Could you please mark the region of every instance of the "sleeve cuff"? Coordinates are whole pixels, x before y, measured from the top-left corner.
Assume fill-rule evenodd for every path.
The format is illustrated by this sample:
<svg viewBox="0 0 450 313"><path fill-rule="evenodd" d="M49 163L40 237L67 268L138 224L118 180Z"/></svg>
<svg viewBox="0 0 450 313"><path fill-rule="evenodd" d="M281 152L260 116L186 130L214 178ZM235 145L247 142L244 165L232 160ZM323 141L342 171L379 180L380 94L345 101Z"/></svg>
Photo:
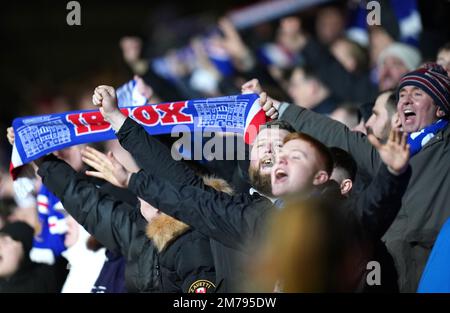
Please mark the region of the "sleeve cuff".
<svg viewBox="0 0 450 313"><path fill-rule="evenodd" d="M42 177L43 184L47 186L57 197L62 197L63 193L70 181L71 176L73 176L76 172L65 162L57 158L52 155L45 158L43 162L39 167L38 171L38 175Z"/></svg>
<svg viewBox="0 0 450 313"><path fill-rule="evenodd" d="M116 137L117 136L119 140L125 136L132 128L136 126L137 123L132 119L129 117L127 117L125 121L120 128L116 133Z"/></svg>

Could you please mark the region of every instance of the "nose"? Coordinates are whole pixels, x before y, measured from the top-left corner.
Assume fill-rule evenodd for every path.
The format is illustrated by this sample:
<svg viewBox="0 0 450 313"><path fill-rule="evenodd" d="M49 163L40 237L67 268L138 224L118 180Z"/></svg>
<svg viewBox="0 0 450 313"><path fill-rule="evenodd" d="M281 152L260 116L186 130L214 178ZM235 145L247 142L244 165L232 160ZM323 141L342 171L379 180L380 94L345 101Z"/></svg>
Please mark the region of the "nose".
<svg viewBox="0 0 450 313"><path fill-rule="evenodd" d="M280 149L276 155L275 159L275 163L278 164L286 164L287 162L287 154L285 153Z"/></svg>
<svg viewBox="0 0 450 313"><path fill-rule="evenodd" d="M370 128L373 123L373 115L371 115L367 121L364 126L365 126L366 130L368 128Z"/></svg>
<svg viewBox="0 0 450 313"><path fill-rule="evenodd" d="M398 100L398 104L401 105L410 104L412 103L411 99L411 95L410 93L406 93Z"/></svg>
<svg viewBox="0 0 450 313"><path fill-rule="evenodd" d="M270 143L266 143L263 147L263 153L266 154L272 154L274 152L273 149L272 144Z"/></svg>

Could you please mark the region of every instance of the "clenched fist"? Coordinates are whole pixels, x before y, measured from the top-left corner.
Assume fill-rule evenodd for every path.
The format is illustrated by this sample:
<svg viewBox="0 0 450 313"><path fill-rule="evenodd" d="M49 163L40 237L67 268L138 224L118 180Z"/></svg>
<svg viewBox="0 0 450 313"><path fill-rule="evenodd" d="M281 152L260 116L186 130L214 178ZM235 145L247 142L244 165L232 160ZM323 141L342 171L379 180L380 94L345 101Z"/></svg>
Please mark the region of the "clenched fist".
<svg viewBox="0 0 450 313"><path fill-rule="evenodd" d="M121 112L118 107L117 96L114 88L110 86L105 85L101 85L96 87L92 98L94 105L99 107L99 109L105 120L109 122L112 126L114 130L118 131L126 118Z"/></svg>

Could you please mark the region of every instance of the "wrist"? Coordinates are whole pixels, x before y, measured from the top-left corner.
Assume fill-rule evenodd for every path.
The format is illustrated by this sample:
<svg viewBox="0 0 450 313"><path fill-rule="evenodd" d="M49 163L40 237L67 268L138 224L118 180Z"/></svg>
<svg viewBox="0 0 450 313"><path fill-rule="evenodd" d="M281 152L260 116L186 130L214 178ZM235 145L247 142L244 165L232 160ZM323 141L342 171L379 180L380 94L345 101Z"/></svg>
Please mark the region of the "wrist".
<svg viewBox="0 0 450 313"><path fill-rule="evenodd" d="M406 171L407 167L407 165L402 168L400 169L394 169L390 166L387 166L388 171L393 175L398 176L402 174Z"/></svg>
<svg viewBox="0 0 450 313"><path fill-rule="evenodd" d="M131 172L127 172L127 177L126 179L123 187L126 188L128 188L131 178L131 177L133 173Z"/></svg>
<svg viewBox="0 0 450 313"><path fill-rule="evenodd" d="M105 120L110 123L113 129L117 132L121 127L125 121L126 120L126 116L122 114L122 112L118 109L104 115Z"/></svg>

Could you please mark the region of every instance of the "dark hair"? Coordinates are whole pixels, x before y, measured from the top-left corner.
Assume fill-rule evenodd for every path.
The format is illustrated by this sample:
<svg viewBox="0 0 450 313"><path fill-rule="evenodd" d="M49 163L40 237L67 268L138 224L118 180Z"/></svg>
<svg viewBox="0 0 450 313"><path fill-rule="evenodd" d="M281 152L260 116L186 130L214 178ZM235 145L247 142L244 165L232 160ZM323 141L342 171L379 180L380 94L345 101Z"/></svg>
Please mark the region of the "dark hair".
<svg viewBox="0 0 450 313"><path fill-rule="evenodd" d="M321 142L309 135L302 133L295 132L286 136L282 144L284 144L289 141L299 139L308 142L316 151L322 162L323 168L327 173L329 175L331 175L333 168L333 159L329 149Z"/></svg>
<svg viewBox="0 0 450 313"><path fill-rule="evenodd" d="M385 107L388 113L389 118L390 117L397 112L397 101L398 103L397 94L395 90L396 89L390 89L383 92L384 93L390 93L390 94L387 100L386 99Z"/></svg>
<svg viewBox="0 0 450 313"><path fill-rule="evenodd" d="M355 178L357 170L357 165L355 161L351 155L346 151L340 148L336 147L331 147L329 149L333 159L333 165L335 170L337 168L342 170L345 174L344 175L344 179L347 178L351 179L353 182Z"/></svg>
<svg viewBox="0 0 450 313"><path fill-rule="evenodd" d="M443 51L450 51L450 42L445 43L442 47L441 46L438 50L438 54L442 52Z"/></svg>
<svg viewBox="0 0 450 313"><path fill-rule="evenodd" d="M346 122L347 123L346 125L350 128L355 127L360 123L362 119L362 115L360 109L355 105L349 103L345 103L340 105L335 110L340 109L342 110L349 116Z"/></svg>
<svg viewBox="0 0 450 313"><path fill-rule="evenodd" d="M338 39L344 42L349 45L349 50L348 52L353 59L354 59L356 63L355 72L357 73L361 73L366 72L369 66L369 57L367 49L358 43L344 36Z"/></svg>
<svg viewBox="0 0 450 313"><path fill-rule="evenodd" d="M283 130L285 130L291 133L292 133L296 132L293 126L289 123L285 121L281 120L273 120L264 124L261 129L268 128L277 128Z"/></svg>
<svg viewBox="0 0 450 313"><path fill-rule="evenodd" d="M317 73L317 71L312 67L308 65L304 65L296 67L296 69L302 70L304 75L305 79L309 80L310 79L316 80L320 82L321 82L321 80Z"/></svg>

